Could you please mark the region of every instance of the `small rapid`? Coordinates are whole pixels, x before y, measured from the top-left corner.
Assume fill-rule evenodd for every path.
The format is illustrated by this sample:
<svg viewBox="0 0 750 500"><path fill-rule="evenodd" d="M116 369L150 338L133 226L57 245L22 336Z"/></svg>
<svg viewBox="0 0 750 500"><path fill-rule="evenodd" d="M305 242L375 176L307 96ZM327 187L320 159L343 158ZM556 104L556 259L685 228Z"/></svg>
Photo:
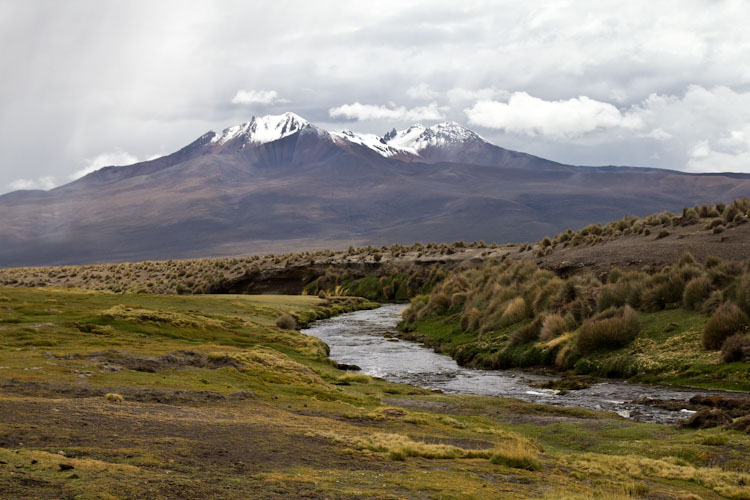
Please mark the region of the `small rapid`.
<svg viewBox="0 0 750 500"><path fill-rule="evenodd" d="M377 309L359 311L316 322L301 332L320 338L329 345L331 358L340 363L358 365L365 374L394 382L441 390L446 393L472 394L516 398L527 402L610 411L634 420L658 423L673 423L694 413L687 410L673 411L634 402L645 399L688 399L694 395L707 392L677 389L672 387L603 380L585 389L570 391L537 388L533 386L556 378L518 370L493 371L460 367L452 358L437 353L421 344L395 338L396 329L405 305L387 304Z"/></svg>

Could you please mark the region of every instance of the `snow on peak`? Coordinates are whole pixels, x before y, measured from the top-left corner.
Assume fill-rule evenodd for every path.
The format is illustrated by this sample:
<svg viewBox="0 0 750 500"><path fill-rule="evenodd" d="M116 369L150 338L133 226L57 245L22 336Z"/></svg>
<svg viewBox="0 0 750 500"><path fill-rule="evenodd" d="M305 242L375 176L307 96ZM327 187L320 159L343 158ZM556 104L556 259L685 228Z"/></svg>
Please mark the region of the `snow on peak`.
<svg viewBox="0 0 750 500"><path fill-rule="evenodd" d="M428 127L420 124L415 124L404 130L399 131L395 129L381 137L371 134L356 133L351 131L332 132L331 136L338 141L345 141L367 147L383 156L388 157L399 155L420 156L420 152L429 147L445 148L470 143L480 142L487 143L487 141L472 131L453 121L448 121Z"/></svg>
<svg viewBox="0 0 750 500"><path fill-rule="evenodd" d="M223 130L221 134L215 134L211 141L212 142L220 145L225 144L239 137L243 137L243 143L257 145L275 141L295 133L303 129L312 126L309 122L294 113L288 112L281 115L268 115L260 117L253 117L251 121L240 125L233 126Z"/></svg>
<svg viewBox="0 0 750 500"><path fill-rule="evenodd" d="M487 141L472 131L453 121L448 121L427 127L418 123L398 132L395 128L381 137L374 134L358 133L348 130L330 133L316 127L303 118L291 112L282 114L254 117L249 122L227 128L217 135L212 132L203 137L211 137L210 143L219 146L238 140L242 149L246 146L254 146L275 141L303 130L312 130L337 142L354 144L368 148L385 157L402 156L420 156L420 152L430 147L447 148L475 142L487 143Z"/></svg>
<svg viewBox="0 0 750 500"><path fill-rule="evenodd" d="M330 133L334 140L339 141L344 141L360 145L369 148L386 157L390 157L402 153L399 149L389 145L384 140L384 139L374 134L361 134L353 132L349 130L345 130L340 132L332 132Z"/></svg>
<svg viewBox="0 0 750 500"><path fill-rule="evenodd" d="M469 142L488 142L472 131L453 121L446 121L427 128L421 125L414 125L403 131L393 131L383 136L387 144L416 154L428 147L448 147Z"/></svg>

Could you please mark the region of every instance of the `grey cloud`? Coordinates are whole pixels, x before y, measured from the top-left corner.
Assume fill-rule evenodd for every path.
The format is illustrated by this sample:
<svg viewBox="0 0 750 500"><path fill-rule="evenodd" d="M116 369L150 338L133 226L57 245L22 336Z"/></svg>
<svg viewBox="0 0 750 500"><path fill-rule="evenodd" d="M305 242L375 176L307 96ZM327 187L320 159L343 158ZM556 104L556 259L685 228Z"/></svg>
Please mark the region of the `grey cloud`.
<svg viewBox="0 0 750 500"><path fill-rule="evenodd" d="M750 6L742 2L667 1L489 2L383 2L375 9L369 4L339 1L298 2L99 1L81 0L57 2L39 0L28 2L4 1L0 10L0 68L4 77L0 81L0 193L17 179L66 178L86 165L86 160L120 149L137 158L173 151L208 131L248 120L251 115L293 111L320 125L381 133L408 124L408 112L365 122L340 123L330 118L328 110L357 102L389 108L412 109L436 101L445 118L468 123L464 110L483 98L503 102L516 91L547 101L565 101L582 96L618 107L623 114L635 107L648 114L644 130L622 132L621 127L598 130L564 141L477 126L479 133L500 145L576 164L612 163L690 169L742 168L744 129L731 104L742 99L718 91L711 105L731 111L706 118L694 109L685 97L695 85L708 91L723 87L738 95L746 93L750 84L750 41L745 20L750 17ZM240 105L231 102L239 90L272 90L289 102L250 102ZM704 120L694 132L669 124L682 114ZM645 102L651 94L675 97L670 106L646 108ZM659 128L669 136L648 135ZM434 93L412 91L420 85Z"/></svg>

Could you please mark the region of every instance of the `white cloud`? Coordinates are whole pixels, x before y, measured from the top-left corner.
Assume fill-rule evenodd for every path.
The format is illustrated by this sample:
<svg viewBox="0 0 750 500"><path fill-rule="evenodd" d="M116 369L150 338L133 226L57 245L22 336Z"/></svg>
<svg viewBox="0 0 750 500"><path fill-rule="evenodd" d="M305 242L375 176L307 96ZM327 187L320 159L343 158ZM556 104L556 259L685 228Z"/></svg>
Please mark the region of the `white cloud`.
<svg viewBox="0 0 750 500"><path fill-rule="evenodd" d="M409 121L432 120L439 120L445 117L443 113L446 109L442 107L438 107L437 103L433 102L428 105L409 108L378 105L363 104L356 102L352 104L347 104L329 109L329 115L333 118L362 121L371 120Z"/></svg>
<svg viewBox="0 0 750 500"><path fill-rule="evenodd" d="M57 185L53 176L44 176L33 179L18 179L10 183L9 186L12 190L28 190L39 189L48 190L53 188Z"/></svg>
<svg viewBox="0 0 750 500"><path fill-rule="evenodd" d="M69 180L75 180L106 166L115 166L130 165L138 162L139 161L137 157L119 149L112 152L106 152L98 155L85 161L86 165L69 176Z"/></svg>
<svg viewBox="0 0 750 500"><path fill-rule="evenodd" d="M249 90L239 89L231 101L234 104L250 105L255 104L261 104L265 105L288 102L288 100L281 98L276 90Z"/></svg>
<svg viewBox="0 0 750 500"><path fill-rule="evenodd" d="M409 98L417 100L433 100L440 96L440 93L432 89L425 83L418 84L420 85L409 88L406 93Z"/></svg>
<svg viewBox="0 0 750 500"><path fill-rule="evenodd" d="M611 104L595 100L585 96L564 100L548 101L532 96L525 92L514 92L507 102L488 100L479 101L465 111L470 123L481 126L532 136L542 135L557 140L574 138L597 130L621 127L630 129L642 127L642 122L638 117L627 113L623 114L619 109Z"/></svg>
<svg viewBox="0 0 750 500"><path fill-rule="evenodd" d="M468 89L460 87L449 89L446 95L451 102L457 103L470 101L483 100L503 99L507 100L511 96L510 92L492 87L473 89Z"/></svg>
<svg viewBox="0 0 750 500"><path fill-rule="evenodd" d="M629 110L640 118L651 132L647 136L658 139L666 144L672 150L682 151L684 157L682 169L698 172L750 172L750 98L750 92L739 92L724 86L708 88L691 84L682 96L654 94L650 95L641 103Z"/></svg>

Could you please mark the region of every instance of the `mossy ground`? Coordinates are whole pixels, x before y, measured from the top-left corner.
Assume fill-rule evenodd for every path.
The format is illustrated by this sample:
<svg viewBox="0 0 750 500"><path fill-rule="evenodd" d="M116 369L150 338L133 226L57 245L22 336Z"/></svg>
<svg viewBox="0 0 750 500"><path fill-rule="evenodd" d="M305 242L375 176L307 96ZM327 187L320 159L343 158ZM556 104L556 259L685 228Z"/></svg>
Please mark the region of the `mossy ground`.
<svg viewBox="0 0 750 500"><path fill-rule="evenodd" d="M0 464L0 498L147 498L372 499L599 498L750 498L749 435L716 429L693 431L631 422L610 414L571 408L549 407L496 398L444 395L337 370L327 358L325 346L319 340L273 326L278 315L288 311L301 321L368 304L328 302L313 297L120 295L88 292L0 288ZM123 401L105 394L121 394Z"/></svg>

